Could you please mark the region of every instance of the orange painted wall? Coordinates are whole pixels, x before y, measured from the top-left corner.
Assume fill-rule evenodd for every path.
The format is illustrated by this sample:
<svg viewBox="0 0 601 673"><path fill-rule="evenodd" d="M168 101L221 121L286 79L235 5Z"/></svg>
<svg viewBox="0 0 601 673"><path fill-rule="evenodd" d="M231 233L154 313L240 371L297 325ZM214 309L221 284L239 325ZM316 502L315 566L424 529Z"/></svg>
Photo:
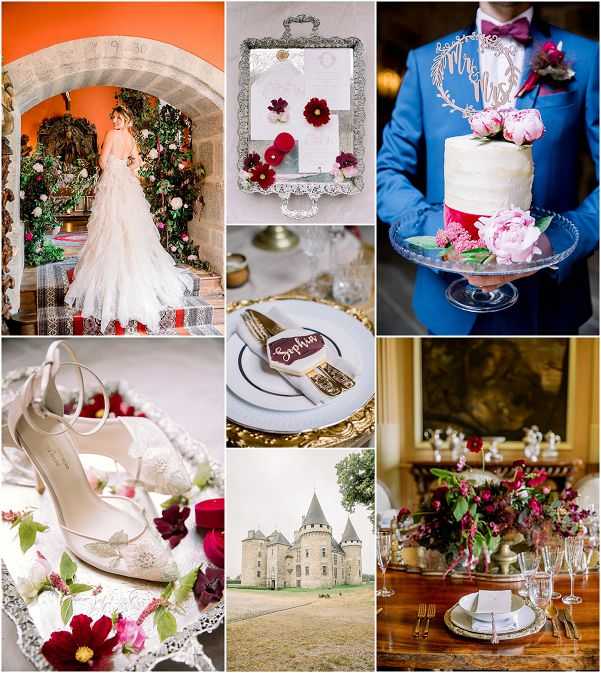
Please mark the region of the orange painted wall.
<svg viewBox="0 0 601 673"><path fill-rule="evenodd" d="M71 91L71 114L75 117L84 117L96 126L99 147L107 131L113 126L108 116L111 110L116 104L114 96L119 89L115 87L89 87ZM21 133L28 135L30 139L29 144L34 148L36 144L37 135L40 124L44 118L63 115L66 110L63 97L59 95L48 99L35 106L22 115L21 122Z"/></svg>
<svg viewBox="0 0 601 673"><path fill-rule="evenodd" d="M149 38L169 43L195 54L223 71L224 65L224 6L222 2L105 2L101 3L29 2L14 2L5 0L2 4L3 62L7 63L33 52L61 42L80 38L107 35L118 35Z"/></svg>

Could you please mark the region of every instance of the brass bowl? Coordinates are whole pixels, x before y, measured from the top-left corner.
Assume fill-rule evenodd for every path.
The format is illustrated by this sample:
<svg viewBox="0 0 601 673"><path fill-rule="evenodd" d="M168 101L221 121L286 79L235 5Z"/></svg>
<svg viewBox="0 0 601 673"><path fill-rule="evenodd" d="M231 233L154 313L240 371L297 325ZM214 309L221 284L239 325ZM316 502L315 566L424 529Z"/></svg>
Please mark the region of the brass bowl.
<svg viewBox="0 0 601 673"><path fill-rule="evenodd" d="M228 253L226 261L226 286L231 289L240 287L249 281L250 274L247 259L243 254L237 253Z"/></svg>

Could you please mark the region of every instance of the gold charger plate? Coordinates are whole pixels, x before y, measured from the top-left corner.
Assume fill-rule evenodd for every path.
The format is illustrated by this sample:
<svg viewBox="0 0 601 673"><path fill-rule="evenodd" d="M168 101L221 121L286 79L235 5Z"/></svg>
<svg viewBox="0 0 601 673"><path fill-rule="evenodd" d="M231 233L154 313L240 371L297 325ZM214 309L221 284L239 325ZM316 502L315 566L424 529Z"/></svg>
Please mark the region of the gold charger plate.
<svg viewBox="0 0 601 673"><path fill-rule="evenodd" d="M498 634L499 641L506 640L513 640L525 637L539 632L546 624L547 618L543 610L530 606L535 614L535 619L532 624L522 629L510 632ZM451 618L451 611L460 604L456 603L444 613L444 623L450 631L457 635L471 639L482 640L491 642L492 634L480 633L464 629L454 624Z"/></svg>
<svg viewBox="0 0 601 673"><path fill-rule="evenodd" d="M375 432L375 402L373 396L369 401L347 418L334 425L298 433L285 434L264 432L244 427L227 419L226 427L228 447L317 447L322 448L348 446L359 446ZM301 293L293 293L248 300L235 301L227 306L227 314L262 302L280 300L300 300L324 304L342 311L358 320L373 334L374 328L372 321L359 309L342 305L330 300L311 297Z"/></svg>

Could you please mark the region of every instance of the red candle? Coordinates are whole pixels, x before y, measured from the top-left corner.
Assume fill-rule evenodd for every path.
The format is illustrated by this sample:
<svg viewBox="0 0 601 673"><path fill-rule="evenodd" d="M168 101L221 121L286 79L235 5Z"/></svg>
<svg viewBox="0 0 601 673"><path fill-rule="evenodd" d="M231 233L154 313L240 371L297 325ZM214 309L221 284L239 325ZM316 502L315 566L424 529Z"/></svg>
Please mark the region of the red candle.
<svg viewBox="0 0 601 673"><path fill-rule="evenodd" d="M215 499L210 499L199 502L195 505L195 510L196 524L197 528L220 529L224 528L224 498L217 498Z"/></svg>

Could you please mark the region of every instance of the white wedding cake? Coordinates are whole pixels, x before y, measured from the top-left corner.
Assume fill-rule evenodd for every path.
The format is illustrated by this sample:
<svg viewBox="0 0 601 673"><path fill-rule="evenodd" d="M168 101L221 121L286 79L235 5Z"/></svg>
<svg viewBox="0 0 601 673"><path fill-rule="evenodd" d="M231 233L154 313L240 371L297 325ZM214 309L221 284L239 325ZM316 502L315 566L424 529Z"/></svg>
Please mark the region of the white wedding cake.
<svg viewBox="0 0 601 673"><path fill-rule="evenodd" d="M444 168L444 204L449 208L467 215L492 215L501 210L513 207L528 211L532 200L532 188L534 171L531 145L519 145L501 140L482 139L470 134L445 139Z"/></svg>

